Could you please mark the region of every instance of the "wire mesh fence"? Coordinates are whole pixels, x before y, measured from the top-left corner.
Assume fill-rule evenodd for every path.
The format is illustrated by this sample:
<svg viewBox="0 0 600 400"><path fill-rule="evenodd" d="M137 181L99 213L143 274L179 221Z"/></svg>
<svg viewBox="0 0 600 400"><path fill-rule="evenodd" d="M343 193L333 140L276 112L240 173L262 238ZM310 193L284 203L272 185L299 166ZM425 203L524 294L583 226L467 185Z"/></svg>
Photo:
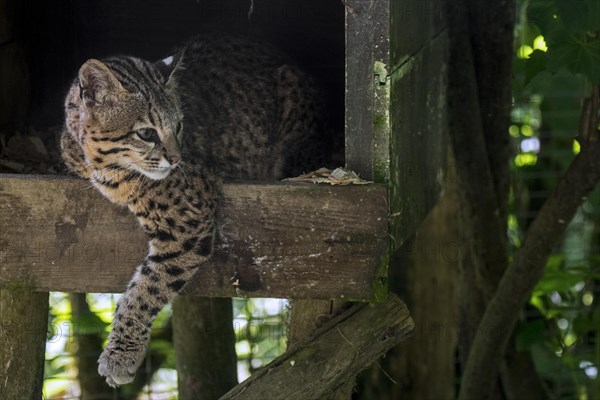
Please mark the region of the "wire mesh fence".
<svg viewBox="0 0 600 400"><path fill-rule="evenodd" d="M50 296L50 310L46 348L43 399L68 400L82 398L84 387L103 380L96 373L96 362L109 331L114 309L120 294L91 294L83 295L52 292ZM238 378L241 382L257 369L267 364L285 350L285 323L287 316L287 301L278 299L233 299L234 317L233 324L236 340ZM132 384L118 389L112 389L102 383L98 392L86 392L85 399L127 399L150 400L176 399L178 395L177 388L177 373L175 367L175 354L172 342L170 322L172 310L168 305L157 317L152 330L152 337L145 360Z"/></svg>

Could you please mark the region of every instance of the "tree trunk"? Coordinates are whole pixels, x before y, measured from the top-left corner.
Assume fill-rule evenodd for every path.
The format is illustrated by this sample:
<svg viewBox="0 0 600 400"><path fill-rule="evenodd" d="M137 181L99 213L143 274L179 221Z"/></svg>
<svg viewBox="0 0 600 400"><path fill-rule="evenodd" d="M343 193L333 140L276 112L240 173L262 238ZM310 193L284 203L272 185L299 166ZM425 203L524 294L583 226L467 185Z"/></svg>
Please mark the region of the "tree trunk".
<svg viewBox="0 0 600 400"><path fill-rule="evenodd" d="M98 317L91 312L87 303L85 294L76 293L70 295L71 306L72 310L72 322L74 339L77 345L76 360L78 371L78 378L80 386L82 400L93 399L112 399L113 389L106 384L105 379L97 373L98 367L97 360L101 353L103 340L100 329L104 326L92 322Z"/></svg>
<svg viewBox="0 0 600 400"><path fill-rule="evenodd" d="M235 336L233 328L233 313L231 299L219 298L203 298L188 296L178 296L173 303L173 334L178 375L179 398L183 400L190 400L201 399L206 400L217 399L237 384L237 359L235 351Z"/></svg>
<svg viewBox="0 0 600 400"><path fill-rule="evenodd" d="M375 305L359 304L354 306L326 323L307 338L296 343L281 356L226 394L222 399L251 400L298 400L329 399L359 373L389 349L410 335L414 326L408 310L402 301L395 295L390 295L387 302Z"/></svg>
<svg viewBox="0 0 600 400"><path fill-rule="evenodd" d="M48 319L48 292L33 292L17 289L13 290L1 289L0 295L0 398L7 400L38 399L42 397L43 378Z"/></svg>

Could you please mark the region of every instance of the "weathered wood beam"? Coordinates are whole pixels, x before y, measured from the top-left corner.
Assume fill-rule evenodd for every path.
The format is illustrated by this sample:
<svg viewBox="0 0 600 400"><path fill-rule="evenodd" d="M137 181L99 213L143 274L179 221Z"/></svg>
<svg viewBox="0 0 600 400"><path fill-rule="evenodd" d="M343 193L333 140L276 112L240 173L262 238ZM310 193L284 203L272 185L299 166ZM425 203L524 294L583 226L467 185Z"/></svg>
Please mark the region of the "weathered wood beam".
<svg viewBox="0 0 600 400"><path fill-rule="evenodd" d="M338 388L372 363L389 349L408 337L415 327L409 312L404 303L396 295L391 295L385 303L374 305L362 304L355 306L327 323L312 336L291 349L224 395L220 400L305 399L326 399Z"/></svg>
<svg viewBox="0 0 600 400"><path fill-rule="evenodd" d="M237 296L304 298L338 298L367 299L375 297L374 283L385 270L380 268L385 262L388 243L386 188L381 185L335 187L310 185L237 183L224 185L218 225L221 238L212 262L201 268L195 280L186 288L187 293L208 296ZM134 218L126 209L114 206L85 181L67 177L32 176L0 174L0 287L17 287L40 291L92 292L123 292L134 269L144 258L147 240Z"/></svg>

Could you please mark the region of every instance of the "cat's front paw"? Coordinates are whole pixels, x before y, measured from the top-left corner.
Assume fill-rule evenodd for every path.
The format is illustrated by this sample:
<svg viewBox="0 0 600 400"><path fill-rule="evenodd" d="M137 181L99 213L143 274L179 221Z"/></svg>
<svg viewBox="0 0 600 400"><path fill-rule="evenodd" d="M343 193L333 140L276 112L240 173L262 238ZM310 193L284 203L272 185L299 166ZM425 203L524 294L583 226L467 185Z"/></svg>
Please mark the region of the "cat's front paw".
<svg viewBox="0 0 600 400"><path fill-rule="evenodd" d="M132 382L135 376L135 373L144 359L145 353L145 346L140 346L140 348L135 348L126 350L110 341L104 350L98 360L98 371L100 375L106 377L106 381L108 385L115 388L121 385Z"/></svg>

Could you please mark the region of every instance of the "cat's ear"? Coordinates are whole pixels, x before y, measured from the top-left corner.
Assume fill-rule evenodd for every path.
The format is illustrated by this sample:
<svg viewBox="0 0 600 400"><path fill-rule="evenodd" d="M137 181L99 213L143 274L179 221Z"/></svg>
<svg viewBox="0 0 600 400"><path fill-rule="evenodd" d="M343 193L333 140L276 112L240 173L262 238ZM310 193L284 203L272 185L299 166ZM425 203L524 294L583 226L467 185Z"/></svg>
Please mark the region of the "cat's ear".
<svg viewBox="0 0 600 400"><path fill-rule="evenodd" d="M111 106L118 102L120 93L124 92L124 89L111 70L105 64L98 60L94 59L90 59L83 64L79 71L79 75L80 95L83 100L86 107L91 108L101 106Z"/></svg>
<svg viewBox="0 0 600 400"><path fill-rule="evenodd" d="M172 76L183 55L183 50L181 50L176 53L170 56L158 61L154 63L155 68L159 71L163 78L163 82L167 83Z"/></svg>

